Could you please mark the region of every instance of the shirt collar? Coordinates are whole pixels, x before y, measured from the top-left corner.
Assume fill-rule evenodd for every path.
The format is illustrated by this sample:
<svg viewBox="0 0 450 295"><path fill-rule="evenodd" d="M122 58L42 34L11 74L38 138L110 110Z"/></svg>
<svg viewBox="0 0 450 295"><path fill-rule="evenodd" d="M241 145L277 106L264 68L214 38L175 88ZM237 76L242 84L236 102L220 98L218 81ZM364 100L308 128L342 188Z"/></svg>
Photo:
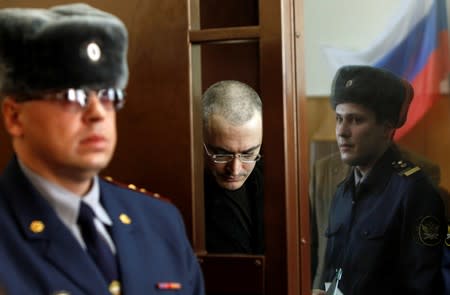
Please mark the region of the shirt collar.
<svg viewBox="0 0 450 295"><path fill-rule="evenodd" d="M112 225L112 221L103 207L100 202L100 194L99 181L97 176L94 176L91 187L87 194L81 197L62 187L47 180L27 167L19 160L18 161L23 172L44 199L48 201L58 216L69 228L73 225L77 223L78 213L81 200L87 203L92 209L99 220L104 224L110 226Z"/></svg>

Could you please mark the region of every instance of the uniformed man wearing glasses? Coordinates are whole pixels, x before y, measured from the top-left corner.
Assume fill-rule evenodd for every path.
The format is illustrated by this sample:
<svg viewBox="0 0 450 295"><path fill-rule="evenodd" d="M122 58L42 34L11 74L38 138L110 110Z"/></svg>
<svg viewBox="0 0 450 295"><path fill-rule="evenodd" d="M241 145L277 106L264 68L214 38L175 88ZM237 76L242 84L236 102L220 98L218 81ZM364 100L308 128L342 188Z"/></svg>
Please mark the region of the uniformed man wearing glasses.
<svg viewBox="0 0 450 295"><path fill-rule="evenodd" d="M112 15L83 4L57 6L49 9L0 9L0 90L2 97L2 111L6 129L11 138L15 155L0 177L0 282L9 294L90 294L103 295L120 294L131 295L171 293L196 295L204 293L201 271L185 233L181 216L172 204L121 187L100 179L97 175L110 161L116 146L116 113L123 107L125 100L124 89L128 81L127 50L127 30L121 21Z"/></svg>

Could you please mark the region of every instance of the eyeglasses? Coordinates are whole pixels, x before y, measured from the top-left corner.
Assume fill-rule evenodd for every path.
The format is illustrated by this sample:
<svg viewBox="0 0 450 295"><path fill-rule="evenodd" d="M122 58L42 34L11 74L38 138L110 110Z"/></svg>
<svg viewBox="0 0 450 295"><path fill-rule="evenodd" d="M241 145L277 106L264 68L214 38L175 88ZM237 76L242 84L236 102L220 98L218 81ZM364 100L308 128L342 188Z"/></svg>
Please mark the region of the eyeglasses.
<svg viewBox="0 0 450 295"><path fill-rule="evenodd" d="M234 158L238 158L242 163L254 163L263 157L259 154L236 153L234 154L216 154L210 153L205 143L203 143L203 146L207 155L214 163L218 164L222 164L231 162Z"/></svg>
<svg viewBox="0 0 450 295"><path fill-rule="evenodd" d="M33 93L23 95L18 101L22 102L34 100L54 100L70 104L70 105L74 104L82 109L89 105L90 93L94 92L102 105L107 109L112 109L119 110L124 107L125 101L125 94L123 90L114 88L98 89L100 90L83 89L70 88L62 90L53 92L53 91Z"/></svg>

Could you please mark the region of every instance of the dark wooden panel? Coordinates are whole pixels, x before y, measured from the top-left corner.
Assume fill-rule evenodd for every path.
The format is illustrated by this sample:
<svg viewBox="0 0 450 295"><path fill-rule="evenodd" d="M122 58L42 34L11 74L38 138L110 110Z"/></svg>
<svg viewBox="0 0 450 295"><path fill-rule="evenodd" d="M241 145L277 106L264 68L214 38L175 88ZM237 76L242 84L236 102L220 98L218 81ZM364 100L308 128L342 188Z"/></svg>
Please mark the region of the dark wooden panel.
<svg viewBox="0 0 450 295"><path fill-rule="evenodd" d="M114 160L105 172L124 181L131 182L171 197L172 201L181 211L185 220L189 236L192 237L191 168L191 130L189 82L188 70L189 66L187 35L187 2L179 0L165 1L152 1L143 0L134 2L121 2L123 7L117 13L123 14L130 31L130 48L129 52L130 82L127 90L129 99L125 108L118 116L119 142Z"/></svg>
<svg viewBox="0 0 450 295"><path fill-rule="evenodd" d="M191 43L196 44L198 43L215 42L235 40L250 40L259 38L259 26L248 26L246 27L240 27L228 28L216 29L194 30L189 31L189 39Z"/></svg>
<svg viewBox="0 0 450 295"><path fill-rule="evenodd" d="M258 25L258 0L201 0L200 3L200 7L201 29L242 26L251 26Z"/></svg>
<svg viewBox="0 0 450 295"><path fill-rule="evenodd" d="M206 291L208 295L260 295L264 294L265 275L265 260L264 256L258 255L210 255L199 255L198 258L204 274Z"/></svg>
<svg viewBox="0 0 450 295"><path fill-rule="evenodd" d="M237 80L246 83L259 92L259 42L238 42L236 43L208 44L201 45L201 58L202 80L202 91L203 91L212 84L221 80Z"/></svg>
<svg viewBox="0 0 450 295"><path fill-rule="evenodd" d="M260 0L260 52L261 56L260 71L261 95L265 97L263 122L264 128L263 132L265 149L265 196L269 196L265 200L266 242L266 275L267 279L266 290L267 294L299 294L302 287L302 272L308 272L310 268L301 269L301 248L302 243L300 221L300 198L307 198L307 194L301 194L302 190L307 192L301 180L301 167L308 164L303 162L300 134L299 118L301 106L300 95L303 85L297 83L296 76L303 73L296 68L294 17L293 6L299 1L284 1Z"/></svg>

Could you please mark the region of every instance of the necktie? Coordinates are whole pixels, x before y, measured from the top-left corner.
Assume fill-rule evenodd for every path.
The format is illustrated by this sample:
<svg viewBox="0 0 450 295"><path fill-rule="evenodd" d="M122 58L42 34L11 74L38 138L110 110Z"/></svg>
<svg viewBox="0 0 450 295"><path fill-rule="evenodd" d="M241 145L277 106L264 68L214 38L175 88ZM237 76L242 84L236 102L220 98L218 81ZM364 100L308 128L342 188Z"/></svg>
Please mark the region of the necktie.
<svg viewBox="0 0 450 295"><path fill-rule="evenodd" d="M83 239L86 245L88 252L97 265L100 271L103 275L108 285L117 284L118 280L118 272L115 257L106 241L103 237L97 230L94 223L95 214L88 204L82 201L80 207L78 219Z"/></svg>

